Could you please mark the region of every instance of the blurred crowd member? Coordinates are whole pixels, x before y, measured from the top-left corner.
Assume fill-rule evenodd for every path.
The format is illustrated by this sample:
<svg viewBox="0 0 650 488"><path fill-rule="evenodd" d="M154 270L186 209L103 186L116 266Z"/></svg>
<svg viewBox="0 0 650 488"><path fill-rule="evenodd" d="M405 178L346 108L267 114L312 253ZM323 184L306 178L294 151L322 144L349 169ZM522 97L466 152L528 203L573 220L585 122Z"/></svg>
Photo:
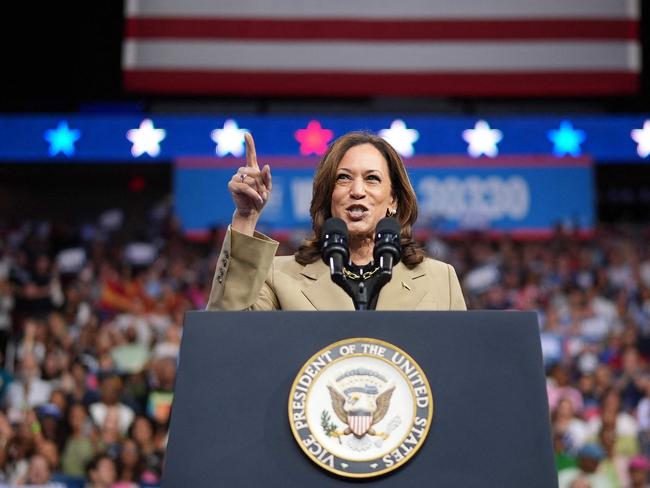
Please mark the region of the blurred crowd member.
<svg viewBox="0 0 650 488"><path fill-rule="evenodd" d="M14 437L14 429L11 423L5 414L0 410L0 483L6 482L11 468L10 461L7 448Z"/></svg>
<svg viewBox="0 0 650 488"><path fill-rule="evenodd" d="M34 256L30 256L26 250L22 249L17 254L17 259L12 269L12 281L15 289L16 313L20 318L29 316L34 317L43 317L64 301L56 268L52 265L51 258L42 250L37 249Z"/></svg>
<svg viewBox="0 0 650 488"><path fill-rule="evenodd" d="M567 367L560 364L555 364L550 370L547 380L547 391L549 402L549 406L553 411L562 399L568 400L571 404L573 411L580 412L583 408L583 398L580 392L571 382L571 377Z"/></svg>
<svg viewBox="0 0 650 488"><path fill-rule="evenodd" d="M101 379L100 386L100 400L90 405L90 413L93 420L97 426L101 429L110 424L116 427L120 435L124 435L129 428L134 418L134 413L132 409L120 401L122 390L122 380L119 376L107 374Z"/></svg>
<svg viewBox="0 0 650 488"><path fill-rule="evenodd" d="M568 488L575 487L577 482L579 486L588 486L592 488L616 488L616 485L605 475L598 471L601 461L605 458L605 454L602 448L597 444L586 444L577 452L577 467L564 469L559 474L559 488Z"/></svg>
<svg viewBox="0 0 650 488"><path fill-rule="evenodd" d="M616 389L621 392L622 409L633 411L638 405L639 401L643 398L645 389L649 379L645 371L644 365L638 349L635 345L631 345L624 348L621 353L621 370L616 380L615 385Z"/></svg>
<svg viewBox="0 0 650 488"><path fill-rule="evenodd" d="M164 447L157 442L154 436L155 432L153 423L147 416L138 416L132 425L129 437L134 440L143 459L143 465L142 480L150 484L158 482L162 473L162 466L164 455Z"/></svg>
<svg viewBox="0 0 650 488"><path fill-rule="evenodd" d="M636 412L640 433L640 441L643 454L650 456L650 382L645 385L644 397L640 401Z"/></svg>
<svg viewBox="0 0 650 488"><path fill-rule="evenodd" d="M12 316L15 300L8 277L10 266L9 262L0 253L0 351L4 352L11 334L13 321ZM2 252L1 247L0 252Z"/></svg>
<svg viewBox="0 0 650 488"><path fill-rule="evenodd" d="M562 398L557 404L555 408L552 412L552 428L557 434L561 435L566 452L576 453L585 444L589 436L589 431L587 423L580 418L573 405L573 402L567 398Z"/></svg>
<svg viewBox="0 0 650 488"><path fill-rule="evenodd" d="M170 419L173 397L173 392L176 373L176 360L168 357L163 357L152 362L152 370L150 390L147 400L147 408L148 416L158 424L166 426Z"/></svg>
<svg viewBox="0 0 650 488"><path fill-rule="evenodd" d="M5 364L5 360L4 349L0 350L0 406L4 406L6 396L9 386L14 379L14 378L10 371L6 368Z"/></svg>
<svg viewBox="0 0 650 488"><path fill-rule="evenodd" d="M625 455L617 453L615 449L616 435L615 429L605 427L601 429L598 438L598 442L604 450L605 456L599 467L599 472L609 479L614 487L626 487L629 485L628 464L629 457Z"/></svg>
<svg viewBox="0 0 650 488"><path fill-rule="evenodd" d="M630 459L628 465L630 484L625 486L632 488L650 488L650 460L645 456L636 456Z"/></svg>
<svg viewBox="0 0 650 488"><path fill-rule="evenodd" d="M40 454L33 454L29 460L28 470L24 479L19 479L16 484L27 487L58 488L65 488L65 485L59 482L55 482L51 480L51 473L50 464L47 458Z"/></svg>
<svg viewBox="0 0 650 488"><path fill-rule="evenodd" d="M86 466L99 451L99 447L97 430L90 419L85 406L81 403L74 403L69 406L67 420L69 429L69 433L62 452L61 460L62 472L66 475L71 477L82 478L85 476Z"/></svg>
<svg viewBox="0 0 650 488"><path fill-rule="evenodd" d="M639 433L638 424L635 417L622 409L622 405L620 394L616 389L612 388L605 395L602 400L602 408L599 416L593 417L589 422L589 428L591 432L591 439L595 440L602 429L611 429L615 434L615 440L614 451L618 454L629 456L635 455L639 453Z"/></svg>
<svg viewBox="0 0 650 488"><path fill-rule="evenodd" d="M99 454L92 459L88 464L86 470L86 477L89 482L86 486L89 488L113 488L117 478L116 466L113 457L105 454Z"/></svg>
<svg viewBox="0 0 650 488"><path fill-rule="evenodd" d="M35 355L30 352L23 355L17 373L17 377L9 386L6 398L6 402L10 418L16 421L20 420L23 416L25 411L29 409L45 403L49 400L51 389L50 383L42 379L40 369Z"/></svg>
<svg viewBox="0 0 650 488"><path fill-rule="evenodd" d="M141 481L144 469L144 459L136 442L132 439L126 438L121 446L117 462L118 478L119 487L138 487Z"/></svg>
<svg viewBox="0 0 650 488"><path fill-rule="evenodd" d="M556 467L558 472L569 468L573 468L577 467L576 457L569 452L568 444L565 440L564 434L554 429L552 442Z"/></svg>

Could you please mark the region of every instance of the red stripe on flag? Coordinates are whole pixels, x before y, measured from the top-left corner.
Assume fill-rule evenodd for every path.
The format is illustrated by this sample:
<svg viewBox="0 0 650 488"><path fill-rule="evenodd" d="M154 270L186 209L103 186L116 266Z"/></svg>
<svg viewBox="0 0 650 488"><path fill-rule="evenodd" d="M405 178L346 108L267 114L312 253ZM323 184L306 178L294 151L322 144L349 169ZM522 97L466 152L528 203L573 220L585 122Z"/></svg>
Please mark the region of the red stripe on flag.
<svg viewBox="0 0 650 488"><path fill-rule="evenodd" d="M639 40L639 24L637 20L568 19L514 20L408 20L390 21L323 19L318 20L203 18L127 18L125 28L125 38L240 39L358 39L395 41L404 40L429 40L526 39L586 39Z"/></svg>
<svg viewBox="0 0 650 488"><path fill-rule="evenodd" d="M639 88L639 74L628 72L569 72L501 73L478 72L472 73L429 73L407 74L319 72L223 72L212 71L124 70L123 75L125 88L129 91L166 94L275 95L300 96L318 95L351 96L383 95L486 96L580 96L636 94Z"/></svg>

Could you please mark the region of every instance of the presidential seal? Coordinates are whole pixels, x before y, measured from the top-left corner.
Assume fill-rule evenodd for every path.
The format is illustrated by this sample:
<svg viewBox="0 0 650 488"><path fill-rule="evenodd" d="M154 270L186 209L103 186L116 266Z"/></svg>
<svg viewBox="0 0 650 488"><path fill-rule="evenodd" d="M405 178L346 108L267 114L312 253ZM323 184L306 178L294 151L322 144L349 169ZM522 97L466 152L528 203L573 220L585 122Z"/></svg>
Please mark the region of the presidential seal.
<svg viewBox="0 0 650 488"><path fill-rule="evenodd" d="M300 447L310 459L323 468L343 476L357 478L377 476L393 470L407 462L421 447L429 431L434 407L430 387L423 371L409 355L394 345L376 339L364 338L352 338L335 343L314 354L301 368L291 388L288 405L289 420L293 434Z"/></svg>

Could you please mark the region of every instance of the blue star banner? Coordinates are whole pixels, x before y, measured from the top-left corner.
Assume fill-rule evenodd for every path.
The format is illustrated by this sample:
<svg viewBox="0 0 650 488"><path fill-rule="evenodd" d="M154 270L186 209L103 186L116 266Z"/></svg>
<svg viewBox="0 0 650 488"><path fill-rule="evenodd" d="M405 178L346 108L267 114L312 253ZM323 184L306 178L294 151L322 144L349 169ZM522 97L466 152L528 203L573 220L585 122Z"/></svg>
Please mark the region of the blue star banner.
<svg viewBox="0 0 650 488"><path fill-rule="evenodd" d="M519 116L491 116L359 115L350 116L300 115L271 116L235 115L180 115L134 114L124 115L35 114L31 115L0 115L0 161L17 162L60 162L73 161L89 163L124 162L170 162L186 156L211 156L217 158L244 157L243 134L248 131L254 135L259 156L320 156L334 139L352 130L369 130L388 140L405 159L421 156L451 155L490 159L505 155L545 155L557 158L574 158L583 155L590 157L595 164L625 162L647 163L650 152L650 116L638 115L596 116L571 115Z"/></svg>

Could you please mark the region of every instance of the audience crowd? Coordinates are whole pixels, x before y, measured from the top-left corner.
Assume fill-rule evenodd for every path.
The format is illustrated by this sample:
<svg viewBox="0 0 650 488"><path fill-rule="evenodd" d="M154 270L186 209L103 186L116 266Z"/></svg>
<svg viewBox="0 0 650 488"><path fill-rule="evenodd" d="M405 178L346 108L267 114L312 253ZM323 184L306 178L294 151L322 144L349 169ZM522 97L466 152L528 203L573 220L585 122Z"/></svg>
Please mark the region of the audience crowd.
<svg viewBox="0 0 650 488"><path fill-rule="evenodd" d="M205 307L224 229L218 229L201 241L185 239L175 219L159 216L142 234L128 235L113 215L104 215L96 225L80 227L29 222L0 227L0 486L107 487L160 486L164 462L184 312ZM553 437L560 487L649 487L650 458L650 226L600 226L590 237L560 229L549 238L530 241L468 233L457 236L437 236L434 231L423 234L423 244L434 257L455 265L470 309L534 310L538 314ZM280 252L291 253L298 239L284 238Z"/></svg>

